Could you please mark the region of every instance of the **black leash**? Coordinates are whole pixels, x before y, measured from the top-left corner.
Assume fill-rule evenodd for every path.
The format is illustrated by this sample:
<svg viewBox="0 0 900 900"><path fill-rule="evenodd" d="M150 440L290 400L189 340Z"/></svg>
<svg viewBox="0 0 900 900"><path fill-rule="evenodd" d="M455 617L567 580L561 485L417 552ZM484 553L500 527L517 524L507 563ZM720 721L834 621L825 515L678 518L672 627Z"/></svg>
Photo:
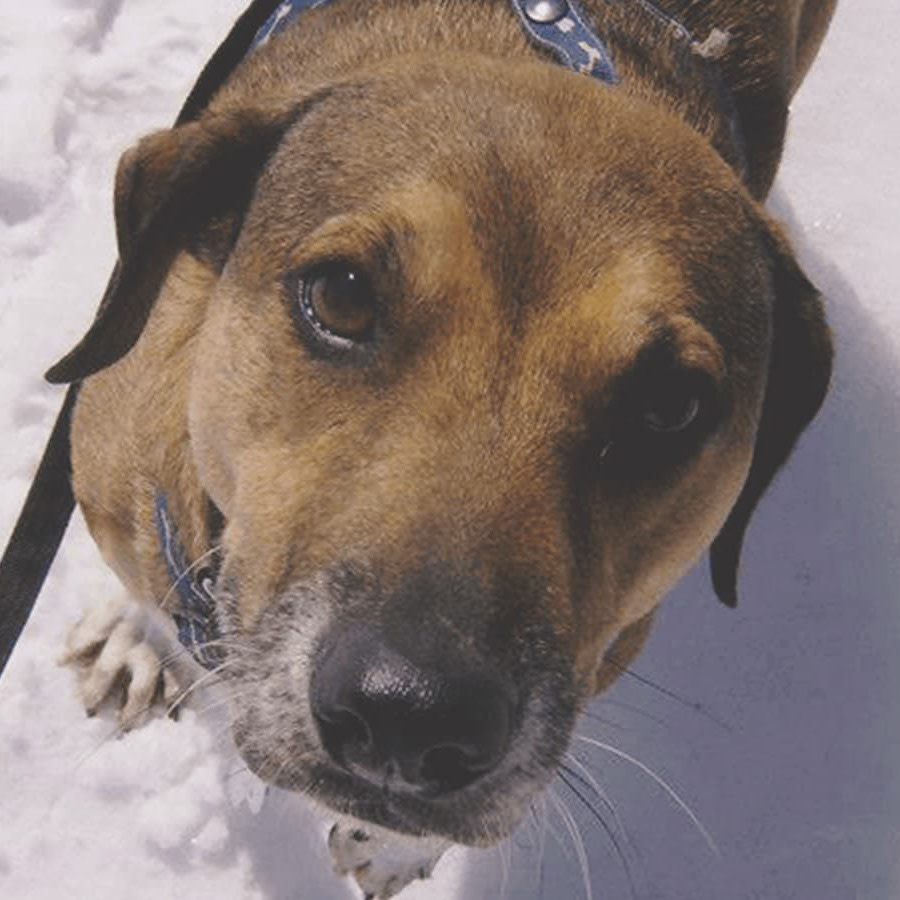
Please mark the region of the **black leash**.
<svg viewBox="0 0 900 900"><path fill-rule="evenodd" d="M71 482L70 433L72 413L79 387L78 383L70 385L48 441L40 464L0 564L0 676L29 617L64 536L75 505ZM196 119L236 65L243 59L255 36L279 4L279 0L254 0L237 21L224 41L206 64L178 115L176 126Z"/></svg>
<svg viewBox="0 0 900 900"><path fill-rule="evenodd" d="M70 444L69 437L71 416L79 386L74 384L68 388L63 406L57 418L36 474L0 565L0 675L28 619L45 578L62 540L75 505L71 484Z"/></svg>

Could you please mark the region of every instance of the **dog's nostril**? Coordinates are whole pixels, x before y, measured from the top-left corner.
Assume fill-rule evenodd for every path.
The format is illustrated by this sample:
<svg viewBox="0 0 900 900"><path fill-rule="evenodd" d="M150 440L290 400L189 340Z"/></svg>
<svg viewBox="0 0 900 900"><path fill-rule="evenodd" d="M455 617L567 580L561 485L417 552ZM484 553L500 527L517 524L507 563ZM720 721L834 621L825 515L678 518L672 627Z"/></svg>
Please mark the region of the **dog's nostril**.
<svg viewBox="0 0 900 900"><path fill-rule="evenodd" d="M435 786L440 790L449 791L460 789L476 780L479 776L492 768L494 761L481 760L468 754L461 748L450 746L434 747L424 753L420 770L420 776L425 783Z"/></svg>
<svg viewBox="0 0 900 900"><path fill-rule="evenodd" d="M337 708L325 712L318 710L313 713L323 744L330 756L346 765L345 754L348 748L366 749L370 747L372 742L370 730L362 718L350 710Z"/></svg>

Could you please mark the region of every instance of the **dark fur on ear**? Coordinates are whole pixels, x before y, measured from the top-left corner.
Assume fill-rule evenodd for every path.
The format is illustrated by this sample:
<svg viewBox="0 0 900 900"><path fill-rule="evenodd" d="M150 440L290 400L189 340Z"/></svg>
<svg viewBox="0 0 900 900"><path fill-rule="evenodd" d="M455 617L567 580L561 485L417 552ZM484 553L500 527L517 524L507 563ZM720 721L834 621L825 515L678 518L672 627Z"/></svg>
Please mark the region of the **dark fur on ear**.
<svg viewBox="0 0 900 900"><path fill-rule="evenodd" d="M116 171L115 210L119 259L95 320L81 342L45 375L51 383L75 382L101 370L124 356L138 340L177 253L188 249L216 270L221 270L236 238L260 173L288 127L300 114L297 106L282 110L250 110L205 116L201 120L149 135L124 154Z"/></svg>
<svg viewBox="0 0 900 900"><path fill-rule="evenodd" d="M752 463L745 485L725 524L711 547L711 570L714 589L722 602L731 608L737 605L737 578L741 547L752 513L780 467L784 464L801 434L817 413L826 395L831 373L833 350L830 332L826 324L820 295L797 265L786 240L776 226L769 225L765 234L773 261L773 285L772 338L767 385Z"/></svg>

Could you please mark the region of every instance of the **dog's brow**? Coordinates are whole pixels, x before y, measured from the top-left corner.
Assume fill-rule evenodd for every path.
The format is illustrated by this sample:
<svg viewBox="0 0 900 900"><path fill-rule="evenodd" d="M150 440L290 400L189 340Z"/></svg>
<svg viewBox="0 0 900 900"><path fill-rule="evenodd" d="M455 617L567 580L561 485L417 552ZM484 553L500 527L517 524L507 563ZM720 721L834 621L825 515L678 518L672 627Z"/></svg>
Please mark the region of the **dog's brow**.
<svg viewBox="0 0 900 900"><path fill-rule="evenodd" d="M677 315L667 319L656 318L647 323L648 330L645 339L622 369L621 374L626 377L656 366L664 366L689 369L706 374L715 381L720 381L725 377L726 368L720 347L710 333L696 320L685 315Z"/></svg>
<svg viewBox="0 0 900 900"><path fill-rule="evenodd" d="M404 244L415 242L415 231L410 224L395 221L382 215L362 212L337 216L327 221L312 233L300 246L292 265L297 268L305 268L318 264L339 261L355 262L378 270L396 272L400 267Z"/></svg>

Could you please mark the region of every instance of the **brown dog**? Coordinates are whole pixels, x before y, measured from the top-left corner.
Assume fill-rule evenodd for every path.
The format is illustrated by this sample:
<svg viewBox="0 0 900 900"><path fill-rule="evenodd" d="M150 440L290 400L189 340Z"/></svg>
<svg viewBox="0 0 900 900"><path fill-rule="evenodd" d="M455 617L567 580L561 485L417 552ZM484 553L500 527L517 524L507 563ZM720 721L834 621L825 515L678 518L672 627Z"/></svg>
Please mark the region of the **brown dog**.
<svg viewBox="0 0 900 900"><path fill-rule="evenodd" d="M245 60L198 121L147 137L123 157L115 185L120 271L88 338L52 373L58 380L84 379L72 432L75 492L102 554L137 598L169 609L176 601L156 526L161 495L191 561L211 550L210 508L224 516L221 571L215 593L222 679L236 688L231 715L237 749L260 776L370 825L366 843L341 828L331 840L337 862L374 895L389 896L427 867L448 841L485 845L507 836L555 773L578 711L638 653L662 595L711 543L715 589L733 605L739 549L752 509L824 398L832 352L819 297L798 268L782 235L761 209L780 156L789 101L816 52L835 4L826 0L664 0L658 9L681 20L693 43L642 1L580 3L615 60L620 82L612 87L561 68L527 38L508 0L336 0L303 18ZM98 703L122 665L133 669L128 721L155 695L159 672L113 614L75 631L73 654L109 639L88 678L85 702ZM390 832L425 840L375 866Z"/></svg>

